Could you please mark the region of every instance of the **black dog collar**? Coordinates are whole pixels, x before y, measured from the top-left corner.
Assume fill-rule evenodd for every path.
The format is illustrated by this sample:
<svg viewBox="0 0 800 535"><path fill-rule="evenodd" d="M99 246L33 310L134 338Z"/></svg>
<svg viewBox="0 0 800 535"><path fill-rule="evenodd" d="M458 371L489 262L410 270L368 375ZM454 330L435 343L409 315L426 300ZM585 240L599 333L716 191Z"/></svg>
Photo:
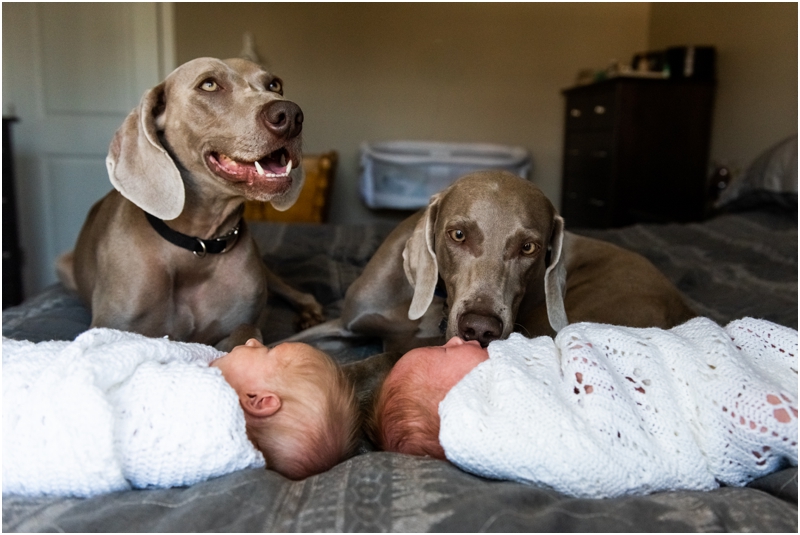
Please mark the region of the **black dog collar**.
<svg viewBox="0 0 800 535"><path fill-rule="evenodd" d="M199 257L203 258L207 254L221 254L226 252L233 248L238 240L242 222L241 218L234 228L228 233L220 237L206 240L197 237L189 236L174 230L167 225L164 221L148 213L145 213L147 219L153 228L165 239L171 243L188 250L192 252Z"/></svg>

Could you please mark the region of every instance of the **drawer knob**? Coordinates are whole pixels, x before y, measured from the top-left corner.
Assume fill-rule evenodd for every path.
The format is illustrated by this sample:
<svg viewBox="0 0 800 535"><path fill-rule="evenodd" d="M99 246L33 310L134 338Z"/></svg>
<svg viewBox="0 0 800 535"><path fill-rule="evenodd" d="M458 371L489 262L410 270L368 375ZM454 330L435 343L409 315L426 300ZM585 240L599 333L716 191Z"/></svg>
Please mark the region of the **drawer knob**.
<svg viewBox="0 0 800 535"><path fill-rule="evenodd" d="M591 153L593 157L598 158L605 158L608 156L608 152L605 150L596 150Z"/></svg>
<svg viewBox="0 0 800 535"><path fill-rule="evenodd" d="M570 110L570 116L576 118L581 116L581 110L576 108L574 108Z"/></svg>
<svg viewBox="0 0 800 535"><path fill-rule="evenodd" d="M606 205L605 201L598 199L594 198L590 198L589 200L588 198L588 204L589 204L596 207L602 207Z"/></svg>
<svg viewBox="0 0 800 535"><path fill-rule="evenodd" d="M603 106L601 105L597 105L594 107L594 111L597 115L601 115L605 114L606 110L607 109Z"/></svg>

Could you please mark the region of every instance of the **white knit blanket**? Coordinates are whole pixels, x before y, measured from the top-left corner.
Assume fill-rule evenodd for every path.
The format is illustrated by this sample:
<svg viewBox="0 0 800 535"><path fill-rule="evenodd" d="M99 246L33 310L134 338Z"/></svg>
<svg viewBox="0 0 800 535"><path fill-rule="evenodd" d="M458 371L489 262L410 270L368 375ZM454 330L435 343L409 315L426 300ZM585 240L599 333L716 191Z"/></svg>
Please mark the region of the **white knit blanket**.
<svg viewBox="0 0 800 535"><path fill-rule="evenodd" d="M247 440L244 416L236 393L217 369L207 365L222 353L206 345L174 342L108 329L91 329L72 341L34 343L3 338L3 494L85 496L132 488L167 487L188 485L240 469L264 466L263 455Z"/></svg>
<svg viewBox="0 0 800 535"><path fill-rule="evenodd" d="M546 485L568 495L579 497L610 497L675 489L712 489L720 484L742 485L785 465L797 466L797 331L762 320L747 318L733 322L723 329L708 319L698 318L670 330L626 328L599 324L575 324L564 328L554 340L547 337L527 339L517 334L489 345L489 359L476 367L450 391L438 408L441 418L440 441L449 460L465 470L486 477Z"/></svg>

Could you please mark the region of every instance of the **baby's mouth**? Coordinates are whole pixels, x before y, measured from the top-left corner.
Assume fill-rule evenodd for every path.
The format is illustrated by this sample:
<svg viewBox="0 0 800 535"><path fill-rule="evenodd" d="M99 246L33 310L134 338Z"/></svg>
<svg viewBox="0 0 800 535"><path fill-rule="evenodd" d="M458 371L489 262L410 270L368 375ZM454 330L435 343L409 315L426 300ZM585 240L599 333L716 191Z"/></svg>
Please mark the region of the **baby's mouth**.
<svg viewBox="0 0 800 535"><path fill-rule="evenodd" d="M253 183L260 181L277 181L287 180L295 165L289 152L286 148L281 148L255 161L240 161L222 153L212 152L207 156L208 165L216 174L229 181Z"/></svg>

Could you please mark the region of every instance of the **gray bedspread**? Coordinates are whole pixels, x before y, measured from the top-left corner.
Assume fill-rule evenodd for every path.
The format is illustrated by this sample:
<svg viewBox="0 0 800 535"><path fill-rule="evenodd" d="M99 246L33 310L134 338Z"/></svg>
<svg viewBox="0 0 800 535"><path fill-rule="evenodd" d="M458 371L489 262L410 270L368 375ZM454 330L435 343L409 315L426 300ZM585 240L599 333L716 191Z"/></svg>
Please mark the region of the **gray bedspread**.
<svg viewBox="0 0 800 535"><path fill-rule="evenodd" d="M692 307L700 314L708 317L723 325L732 320L747 316L765 319L797 329L798 263L797 212L763 210L722 215L702 223L655 225L639 225L613 230L577 230L580 234L606 240L644 255L660 269L683 293Z"/></svg>
<svg viewBox="0 0 800 535"><path fill-rule="evenodd" d="M548 489L475 477L441 461L380 452L365 452L320 475L295 483L265 469L241 471L186 488L121 492L90 499L3 497L3 531L591 531L798 531L797 468L788 468L755 481L745 488L722 488L708 492L680 491L602 500L570 499ZM610 241L646 255L679 287L696 310L722 324L743 316L761 317L797 329L797 215L762 211L720 216L704 223L684 225L639 225L617 230L576 232ZM356 278L391 227L387 226L319 226L256 224L251 227L267 264L292 284L316 295L330 317L338 316L346 288ZM91 317L75 296L56 284L20 306L3 311L3 336L29 340L70 339L87 328ZM271 330L266 337L275 341L293 333L294 312L277 298L269 302ZM360 359L379 350L378 341L365 341L336 356L342 363Z"/></svg>

